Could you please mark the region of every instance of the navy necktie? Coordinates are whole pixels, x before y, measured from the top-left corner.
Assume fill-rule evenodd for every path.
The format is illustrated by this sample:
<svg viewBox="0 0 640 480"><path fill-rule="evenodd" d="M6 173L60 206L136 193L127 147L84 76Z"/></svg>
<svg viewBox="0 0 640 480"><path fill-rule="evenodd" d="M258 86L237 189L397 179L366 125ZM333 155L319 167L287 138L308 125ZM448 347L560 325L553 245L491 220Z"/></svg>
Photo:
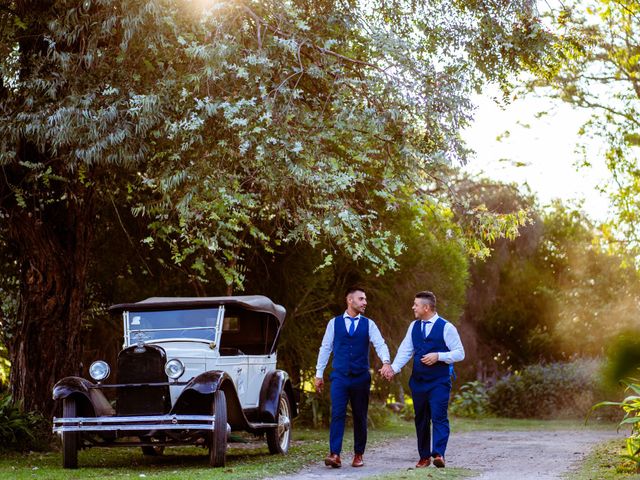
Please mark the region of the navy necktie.
<svg viewBox="0 0 640 480"><path fill-rule="evenodd" d="M422 325L422 331L423 339L426 339L427 335L426 334L426 325L432 322L428 321L421 321Z"/></svg>
<svg viewBox="0 0 640 480"><path fill-rule="evenodd" d="M355 318L347 317L350 318L351 322L348 333L352 337L355 331Z"/></svg>

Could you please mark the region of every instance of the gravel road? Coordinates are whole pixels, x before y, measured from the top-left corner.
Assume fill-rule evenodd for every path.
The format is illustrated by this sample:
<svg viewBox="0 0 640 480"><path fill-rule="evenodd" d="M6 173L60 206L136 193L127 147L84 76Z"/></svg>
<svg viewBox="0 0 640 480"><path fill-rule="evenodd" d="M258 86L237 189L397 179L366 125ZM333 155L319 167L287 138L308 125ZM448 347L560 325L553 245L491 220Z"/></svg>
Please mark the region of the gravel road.
<svg viewBox="0 0 640 480"><path fill-rule="evenodd" d="M478 473L477 480L558 479L563 473L575 468L594 445L600 442L623 436L613 431L585 430L531 431L478 431L452 434L447 451L447 465L472 469ZM368 449L364 456L365 466L361 468L350 467L352 456L347 452L343 457L343 467L339 469L326 468L322 461L306 467L296 474L278 477L278 479L312 480L319 479L361 479L385 473L413 468L417 460L415 439L411 437L394 440L372 449Z"/></svg>

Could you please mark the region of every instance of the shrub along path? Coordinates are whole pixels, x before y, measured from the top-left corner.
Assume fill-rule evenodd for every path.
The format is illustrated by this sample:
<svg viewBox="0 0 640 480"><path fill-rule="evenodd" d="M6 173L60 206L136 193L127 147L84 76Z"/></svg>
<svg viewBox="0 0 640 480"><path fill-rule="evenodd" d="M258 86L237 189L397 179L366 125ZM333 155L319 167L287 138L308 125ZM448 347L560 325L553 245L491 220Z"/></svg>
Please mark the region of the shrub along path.
<svg viewBox="0 0 640 480"><path fill-rule="evenodd" d="M597 443L616 438L624 438L624 434L613 431L582 428L567 430L486 431L471 431L452 434L447 453L447 473L432 466L427 470L435 478L453 478L465 476L478 480L557 479L567 472L576 468L584 457ZM321 462L307 467L294 475L276 477L282 479L310 480L321 478L356 479L373 477L378 478L418 478L418 471L408 474L407 470L412 470L417 460L415 440L412 436L390 441L367 451L365 455L365 466L361 468L351 468L351 453L343 455L343 468L331 469ZM409 475L397 475L404 472Z"/></svg>

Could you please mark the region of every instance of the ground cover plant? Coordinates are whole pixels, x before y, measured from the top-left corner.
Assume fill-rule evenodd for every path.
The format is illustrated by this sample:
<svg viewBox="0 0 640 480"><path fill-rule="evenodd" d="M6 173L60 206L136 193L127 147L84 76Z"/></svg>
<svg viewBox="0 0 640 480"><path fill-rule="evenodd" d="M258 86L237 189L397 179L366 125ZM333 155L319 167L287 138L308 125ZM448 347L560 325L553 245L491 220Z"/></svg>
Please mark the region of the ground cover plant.
<svg viewBox="0 0 640 480"><path fill-rule="evenodd" d="M622 456L626 449L624 440L616 439L599 445L590 453L580 465L578 469L573 471L566 475L566 480L591 480L595 479L602 480L640 480L640 475L636 472L634 463L628 460L624 460Z"/></svg>
<svg viewBox="0 0 640 480"><path fill-rule="evenodd" d="M328 431L324 429L310 429L296 428L289 455L268 455L263 441L230 444L226 468L214 469L208 468L206 451L193 447L168 448L162 457L144 457L138 448L109 449L92 449L80 452L78 470L62 470L61 452L31 452L26 455L17 453L4 454L0 459L0 478L25 479L41 478L54 479L105 478L111 479L144 477L158 479L200 479L205 472L208 478L215 479L219 478L248 480L294 473L306 465L318 462L326 455L328 446ZM615 424L609 423L600 425L595 422L585 426L583 422L574 420L547 421L530 419L508 419L500 418L478 419L451 418L452 433L484 430L496 431L513 430L552 430L596 428L613 429ZM370 428L368 449L385 442L402 437L415 437L414 422L401 420L396 416L391 414L385 428ZM469 472L462 469L446 468L447 474L437 473L435 468L429 472L433 478L461 478ZM385 479L414 478L415 474L407 470L413 466L398 465L398 473L379 477ZM352 438L348 433L345 437L344 452L352 450Z"/></svg>
<svg viewBox="0 0 640 480"><path fill-rule="evenodd" d="M607 401L596 404L592 409L597 409L604 406L616 406L621 408L625 414L618 428L630 426L631 430L626 440L626 452L621 456L633 463L635 472L640 473L640 382L634 379L632 382L624 382L630 395L620 402L613 402Z"/></svg>
<svg viewBox="0 0 640 480"><path fill-rule="evenodd" d="M200 479L205 472L209 479L223 478L248 480L293 473L307 464L319 461L326 455L328 446L328 430L295 429L289 455L269 455L263 440L253 441L250 436L237 437L240 442L230 444L225 468L213 469L208 466L206 450L193 447L167 448L162 457L144 457L139 448L90 449L79 452L79 469L71 471L62 469L61 453L57 451L45 452L31 452L27 455L16 453L7 454L0 458L0 478L25 479L42 478L55 479L102 478L116 479L145 476L157 479ZM381 442L395 438L413 435L413 424L391 417L391 421L382 429L369 429L369 448ZM344 452L352 451L352 438L345 435Z"/></svg>
<svg viewBox="0 0 640 480"><path fill-rule="evenodd" d="M42 450L47 448L46 442L50 438L47 430L48 424L42 416L33 412L24 412L20 404L13 403L10 393L0 394L0 451L10 448L15 451L36 450Z"/></svg>

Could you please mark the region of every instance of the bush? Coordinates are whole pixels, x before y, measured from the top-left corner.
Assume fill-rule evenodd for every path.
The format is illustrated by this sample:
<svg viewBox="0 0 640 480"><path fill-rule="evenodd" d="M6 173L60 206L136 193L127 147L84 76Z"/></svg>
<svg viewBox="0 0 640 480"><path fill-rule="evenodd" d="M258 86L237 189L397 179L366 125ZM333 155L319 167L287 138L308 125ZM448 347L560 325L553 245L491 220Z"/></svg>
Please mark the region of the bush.
<svg viewBox="0 0 640 480"><path fill-rule="evenodd" d="M517 418L584 418L599 395L597 376L598 364L594 361L581 360L568 363L536 364L526 367L520 372L503 377L488 391L490 410L498 416Z"/></svg>
<svg viewBox="0 0 640 480"><path fill-rule="evenodd" d="M331 400L327 389L321 395L314 392L302 392L301 400L299 406L299 414L295 421L297 425L316 428L325 427L329 426L331 418ZM382 403L370 399L368 410L368 424L370 428L382 428L387 425L394 414ZM347 415L346 424L348 428L352 425L352 416L350 403L347 407Z"/></svg>
<svg viewBox="0 0 640 480"><path fill-rule="evenodd" d="M622 332L610 342L607 348L607 356L603 376L608 387L613 389L619 385L622 380L631 376L640 366L640 330Z"/></svg>
<svg viewBox="0 0 640 480"><path fill-rule="evenodd" d="M314 392L302 391L299 406L298 404L299 413L296 419L296 424L303 426L316 428L328 426L330 419L330 402L328 394L324 392L320 394Z"/></svg>
<svg viewBox="0 0 640 480"><path fill-rule="evenodd" d="M0 395L0 449L20 451L33 450L43 450L47 448L51 436L49 432L48 423L41 415L33 412L24 412L19 404L13 403L10 394Z"/></svg>
<svg viewBox="0 0 640 480"><path fill-rule="evenodd" d="M486 385L480 381L472 381L466 383L461 386L459 391L454 396L450 405L450 413L458 417L477 418L488 416L490 412L488 391Z"/></svg>

